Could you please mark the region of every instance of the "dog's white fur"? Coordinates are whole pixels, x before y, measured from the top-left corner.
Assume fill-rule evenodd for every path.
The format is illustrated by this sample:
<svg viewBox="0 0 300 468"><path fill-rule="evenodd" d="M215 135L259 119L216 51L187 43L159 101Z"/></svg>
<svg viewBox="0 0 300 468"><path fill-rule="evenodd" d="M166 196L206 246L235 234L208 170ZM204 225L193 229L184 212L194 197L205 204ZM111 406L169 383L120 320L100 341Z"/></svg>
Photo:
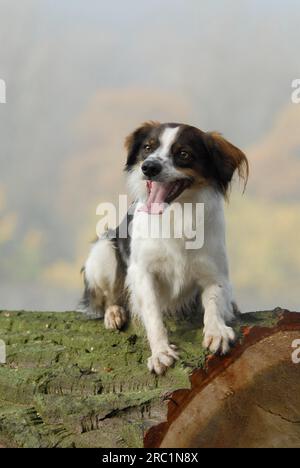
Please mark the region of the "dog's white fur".
<svg viewBox="0 0 300 468"><path fill-rule="evenodd" d="M127 283L130 293L132 312L140 316L144 323L152 352L148 365L151 370L161 374L162 367L168 365L176 355L175 351L170 347L162 318L162 311L178 309L192 301L199 290L202 290L202 301L205 312L204 319L204 345L215 353L220 347L224 354L228 351L230 341L234 339L234 331L225 324L233 318L233 302L231 286L229 281L225 239L225 227L222 196L209 187L196 194L193 203L204 203L205 209L204 235L205 239L204 246L197 251L186 249L186 238L176 239L145 239L143 225L146 214L136 211L133 219L132 232L132 252L127 277Z"/></svg>
<svg viewBox="0 0 300 468"><path fill-rule="evenodd" d="M187 190L175 202L204 203L204 247L197 250L186 250L186 238L154 239L149 235L146 239L144 225L150 215L155 223L160 218L156 215L151 215L139 211L139 205L137 205L133 218L130 262L127 270L126 283L129 293L131 313L141 318L146 330L152 354L148 361L149 370L161 375L178 357L175 347L169 343L167 332L163 322L163 312L179 309L193 301L198 292L202 291L202 302L204 310L204 344L212 353L221 350L224 354L229 350L230 342L235 339L233 329L226 325L234 316L234 305L229 277L225 238L225 225L223 203L223 195L208 185L198 191ZM117 262L114 248L110 240L100 239L92 248L85 266L85 274L88 285L98 291L99 305L103 298L109 299L117 274ZM109 306L105 312L105 323L108 328L118 328L127 320L121 304L112 304L108 301ZM147 194L139 169L136 169L129 174L128 183L131 194L142 203L145 199ZM164 151L159 153L162 159L164 152L168 152L171 144L176 135L177 129L166 129L162 139ZM193 219L196 225L203 222L203 220Z"/></svg>

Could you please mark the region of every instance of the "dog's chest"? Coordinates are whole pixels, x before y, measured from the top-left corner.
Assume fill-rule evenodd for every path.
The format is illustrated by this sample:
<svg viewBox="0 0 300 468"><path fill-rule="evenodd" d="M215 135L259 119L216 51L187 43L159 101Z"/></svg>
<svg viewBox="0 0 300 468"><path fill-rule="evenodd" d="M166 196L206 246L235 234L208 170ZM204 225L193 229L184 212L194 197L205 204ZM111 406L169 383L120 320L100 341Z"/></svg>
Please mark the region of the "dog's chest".
<svg viewBox="0 0 300 468"><path fill-rule="evenodd" d="M131 261L138 263L144 269L155 277L160 285L167 289L169 295L175 298L185 289L189 289L195 281L196 274L195 257L195 253L186 249L185 239L168 236L168 232L162 232L158 230L159 217L149 216L142 213L134 217L132 225ZM146 222L152 223L151 227Z"/></svg>

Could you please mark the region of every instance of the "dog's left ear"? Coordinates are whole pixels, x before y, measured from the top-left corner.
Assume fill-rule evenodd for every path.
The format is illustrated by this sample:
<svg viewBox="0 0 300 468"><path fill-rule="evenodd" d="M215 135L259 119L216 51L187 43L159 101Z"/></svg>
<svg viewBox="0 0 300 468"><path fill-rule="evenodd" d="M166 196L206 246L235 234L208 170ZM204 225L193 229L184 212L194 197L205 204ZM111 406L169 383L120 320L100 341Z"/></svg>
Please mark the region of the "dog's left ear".
<svg viewBox="0 0 300 468"><path fill-rule="evenodd" d="M211 158L211 162L215 178L223 193L226 194L227 192L234 174L237 170L240 179L244 180L244 191L246 187L249 175L249 163L244 153L228 141L220 134L216 132L209 132L204 134L204 141Z"/></svg>

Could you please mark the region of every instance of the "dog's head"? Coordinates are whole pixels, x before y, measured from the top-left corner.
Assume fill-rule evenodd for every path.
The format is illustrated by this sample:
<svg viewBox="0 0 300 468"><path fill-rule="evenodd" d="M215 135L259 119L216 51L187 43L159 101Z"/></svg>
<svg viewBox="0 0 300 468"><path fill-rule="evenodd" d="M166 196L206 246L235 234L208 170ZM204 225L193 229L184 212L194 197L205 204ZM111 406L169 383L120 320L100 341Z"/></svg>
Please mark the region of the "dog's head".
<svg viewBox="0 0 300 468"><path fill-rule="evenodd" d="M137 198L148 197L145 206L145 211L152 213L161 213L166 203L170 204L175 200L182 199L192 191L196 191L206 186L213 186L226 197L235 170L246 184L249 170L247 159L243 152L223 138L220 134L214 132L206 133L194 127L181 124L162 124L155 122L150 122L144 124L127 137L126 146L128 153L126 167L129 177L130 187Z"/></svg>

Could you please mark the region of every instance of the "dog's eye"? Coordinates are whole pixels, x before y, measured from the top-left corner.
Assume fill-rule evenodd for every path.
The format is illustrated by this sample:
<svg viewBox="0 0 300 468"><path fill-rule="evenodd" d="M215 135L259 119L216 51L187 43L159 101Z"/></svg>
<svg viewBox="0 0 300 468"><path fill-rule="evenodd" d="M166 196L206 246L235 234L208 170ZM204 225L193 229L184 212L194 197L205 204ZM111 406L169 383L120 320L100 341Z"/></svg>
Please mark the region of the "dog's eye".
<svg viewBox="0 0 300 468"><path fill-rule="evenodd" d="M181 151L179 154L181 160L186 161L190 159L190 154L186 151Z"/></svg>
<svg viewBox="0 0 300 468"><path fill-rule="evenodd" d="M144 145L144 151L147 153L151 152L152 149L150 145L146 144L148 145Z"/></svg>

